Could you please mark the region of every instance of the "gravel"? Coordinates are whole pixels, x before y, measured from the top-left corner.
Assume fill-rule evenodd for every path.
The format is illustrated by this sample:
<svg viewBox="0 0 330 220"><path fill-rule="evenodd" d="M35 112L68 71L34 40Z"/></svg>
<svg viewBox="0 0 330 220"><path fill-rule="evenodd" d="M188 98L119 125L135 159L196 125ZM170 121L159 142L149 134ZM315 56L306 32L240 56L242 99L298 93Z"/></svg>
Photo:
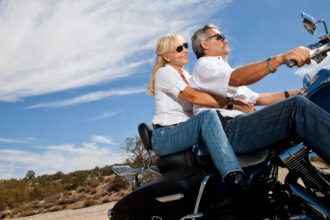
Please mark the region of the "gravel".
<svg viewBox="0 0 330 220"><path fill-rule="evenodd" d="M65 210L47 213L30 216L26 217L15 218L13 219L26 220L60 220L58 219L65 220L82 220L80 219L87 220L108 220L107 211L116 203L114 202L108 202L110 203L105 203L101 205L97 205L85 208L78 209L74 210Z"/></svg>

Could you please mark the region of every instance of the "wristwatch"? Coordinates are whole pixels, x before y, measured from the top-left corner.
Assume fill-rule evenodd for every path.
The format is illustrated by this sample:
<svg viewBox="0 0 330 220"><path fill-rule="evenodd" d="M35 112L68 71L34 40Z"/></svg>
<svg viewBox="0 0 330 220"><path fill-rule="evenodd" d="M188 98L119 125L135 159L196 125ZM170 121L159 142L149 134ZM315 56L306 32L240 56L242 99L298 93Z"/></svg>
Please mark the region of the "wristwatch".
<svg viewBox="0 0 330 220"><path fill-rule="evenodd" d="M234 103L233 102L233 98L231 98L227 97L227 109L232 110L233 108Z"/></svg>
<svg viewBox="0 0 330 220"><path fill-rule="evenodd" d="M276 72L276 69L273 69L271 65L271 58L270 56L267 60L267 67L270 73L271 72L272 73Z"/></svg>

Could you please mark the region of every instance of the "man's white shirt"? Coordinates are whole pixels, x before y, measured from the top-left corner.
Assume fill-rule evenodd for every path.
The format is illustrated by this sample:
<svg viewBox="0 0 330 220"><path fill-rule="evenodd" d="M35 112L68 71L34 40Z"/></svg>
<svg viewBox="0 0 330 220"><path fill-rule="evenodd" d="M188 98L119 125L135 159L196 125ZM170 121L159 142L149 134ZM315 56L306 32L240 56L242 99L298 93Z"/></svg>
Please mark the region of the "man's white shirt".
<svg viewBox="0 0 330 220"><path fill-rule="evenodd" d="M253 92L252 90L245 86L235 87L229 85L229 80L231 75L234 70L221 56L200 57L194 67L194 69L191 78L190 86L195 89L202 92L206 92L211 94L238 99L245 100L252 103L256 103L259 96L258 93ZM243 112L236 110L218 109L223 116L228 117L234 117L240 114L243 114ZM194 104L193 111L194 115L198 114L211 108L208 107Z"/></svg>

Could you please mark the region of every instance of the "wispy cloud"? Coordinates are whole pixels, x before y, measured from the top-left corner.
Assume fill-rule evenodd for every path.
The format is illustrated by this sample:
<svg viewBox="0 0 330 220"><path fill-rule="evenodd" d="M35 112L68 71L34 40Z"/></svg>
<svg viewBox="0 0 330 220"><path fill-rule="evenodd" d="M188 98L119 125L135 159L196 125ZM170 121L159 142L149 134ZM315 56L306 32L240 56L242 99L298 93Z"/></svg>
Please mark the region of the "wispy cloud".
<svg viewBox="0 0 330 220"><path fill-rule="evenodd" d="M128 4L120 0L70 1L66 0L50 1L39 0L29 1L13 0L9 1L3 0L0 4L0 27L1 31L0 40L0 101L14 102L26 97L45 94L102 83L134 74L134 69L150 60L156 39L162 34L174 32L188 35L191 28L196 26L202 20L212 14L212 10L219 10L231 0L180 1L174 0L146 0L132 1ZM56 105L66 105L66 103L57 103ZM150 55L144 57L145 52Z"/></svg>
<svg viewBox="0 0 330 220"><path fill-rule="evenodd" d="M91 141L99 143L108 144L114 144L113 142L109 137L97 135L95 135L91 137Z"/></svg>
<svg viewBox="0 0 330 220"><path fill-rule="evenodd" d="M119 110L121 111L111 112L107 112L101 115L94 118L92 118L86 121L94 121L103 119L114 116L124 111L125 110Z"/></svg>
<svg viewBox="0 0 330 220"><path fill-rule="evenodd" d="M24 143L36 141L37 139L33 137L28 137L22 140L23 139L15 139L0 137L0 143L9 143L22 144Z"/></svg>
<svg viewBox="0 0 330 220"><path fill-rule="evenodd" d="M26 141L13 139L5 138L1 138L0 136L0 142L5 143L23 143Z"/></svg>
<svg viewBox="0 0 330 220"><path fill-rule="evenodd" d="M52 174L61 171L67 173L76 170L87 169L91 169L97 166L102 167L106 165L123 162L126 156L125 154L112 151L110 147L100 147L97 143L82 143L80 147L73 144L57 145L38 147L42 150L37 153L23 150L0 149L0 179L17 178L23 178L28 170L34 170L37 175L48 174ZM104 138L103 142L107 139L108 143L110 139ZM96 140L103 140L100 138L96 138Z"/></svg>
<svg viewBox="0 0 330 220"><path fill-rule="evenodd" d="M90 102L96 101L112 96L117 96L135 94L145 92L145 88L134 88L132 89L114 90L102 91L94 92L86 94L70 99L54 102L44 103L38 104L31 106L26 107L26 109L45 108L52 108L68 106L80 104Z"/></svg>
<svg viewBox="0 0 330 220"><path fill-rule="evenodd" d="M310 65L305 65L304 67L300 68L296 71L295 70L295 74L301 75L302 76L306 74L307 73L311 75L313 75L323 68L325 68L330 69L330 57L326 57L322 62L318 64L313 61L312 62Z"/></svg>

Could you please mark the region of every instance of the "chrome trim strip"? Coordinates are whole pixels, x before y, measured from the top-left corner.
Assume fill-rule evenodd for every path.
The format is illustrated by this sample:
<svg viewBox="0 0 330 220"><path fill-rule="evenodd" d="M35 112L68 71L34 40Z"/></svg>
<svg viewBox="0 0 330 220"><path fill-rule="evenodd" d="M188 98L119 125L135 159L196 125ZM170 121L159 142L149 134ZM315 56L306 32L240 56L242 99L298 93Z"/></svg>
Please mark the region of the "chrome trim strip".
<svg viewBox="0 0 330 220"><path fill-rule="evenodd" d="M161 197L156 198L157 201L162 202L167 202L179 200L184 198L184 194L182 193L177 193L179 194L175 194Z"/></svg>
<svg viewBox="0 0 330 220"><path fill-rule="evenodd" d="M314 210L321 214L324 219L330 218L330 214L328 210L317 203L302 192L294 186L291 184L289 184L289 186L293 193L294 194L298 197L304 200L307 204L310 207Z"/></svg>

